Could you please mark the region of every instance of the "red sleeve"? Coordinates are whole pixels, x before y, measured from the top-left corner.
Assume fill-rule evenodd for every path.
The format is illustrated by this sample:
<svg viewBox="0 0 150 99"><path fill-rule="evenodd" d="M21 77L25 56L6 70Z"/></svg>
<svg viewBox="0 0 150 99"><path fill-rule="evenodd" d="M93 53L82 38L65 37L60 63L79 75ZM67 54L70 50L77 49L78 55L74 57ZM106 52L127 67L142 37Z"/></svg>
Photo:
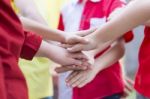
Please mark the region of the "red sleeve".
<svg viewBox="0 0 150 99"><path fill-rule="evenodd" d="M131 31L127 32L127 33L123 35L123 37L126 43L127 43L131 41L132 41L132 40L134 37L134 35L132 31Z"/></svg>
<svg viewBox="0 0 150 99"><path fill-rule="evenodd" d="M109 10L110 10L110 13L114 11L116 8L120 8L126 5L126 1L124 0L111 0L113 1Z"/></svg>
<svg viewBox="0 0 150 99"><path fill-rule="evenodd" d="M62 14L60 14L58 26L58 29L64 31L64 27L63 18Z"/></svg>
<svg viewBox="0 0 150 99"><path fill-rule="evenodd" d="M107 18L115 9L120 8L126 5L126 1L124 0L105 0L105 6L106 4L105 9L105 13ZM134 32L131 31L127 32L127 33L123 35L123 37L125 41L126 42L130 42L134 37L133 33Z"/></svg>
<svg viewBox="0 0 150 99"><path fill-rule="evenodd" d="M126 4L125 0L105 0L104 3L104 9L106 17L108 17L115 9L120 8L126 5Z"/></svg>
<svg viewBox="0 0 150 99"><path fill-rule="evenodd" d="M25 39L21 52L21 56L20 54L21 58L22 58L30 60L32 60L33 56L34 57L40 46L42 41L42 37L33 33L27 32L25 32Z"/></svg>

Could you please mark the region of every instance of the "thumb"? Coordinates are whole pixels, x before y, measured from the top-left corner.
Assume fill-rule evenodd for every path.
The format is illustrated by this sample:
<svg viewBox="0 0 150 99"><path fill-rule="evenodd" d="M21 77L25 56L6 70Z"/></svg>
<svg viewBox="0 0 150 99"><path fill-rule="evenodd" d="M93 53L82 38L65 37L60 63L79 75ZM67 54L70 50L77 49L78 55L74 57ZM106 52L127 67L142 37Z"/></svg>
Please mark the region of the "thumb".
<svg viewBox="0 0 150 99"><path fill-rule="evenodd" d="M88 35L96 31L97 28L92 28L92 29L81 31L77 32L76 34L79 36L83 37Z"/></svg>
<svg viewBox="0 0 150 99"><path fill-rule="evenodd" d="M70 48L67 48L68 51L72 53L75 52L79 52L83 50L83 46L80 44L78 44Z"/></svg>
<svg viewBox="0 0 150 99"><path fill-rule="evenodd" d="M82 61L75 59L70 59L70 63L72 63L72 65L77 65L78 66L82 65Z"/></svg>
<svg viewBox="0 0 150 99"><path fill-rule="evenodd" d="M89 42L88 39L78 36L75 36L71 38L69 39L68 39L67 43L70 44L77 44L75 43L87 44Z"/></svg>

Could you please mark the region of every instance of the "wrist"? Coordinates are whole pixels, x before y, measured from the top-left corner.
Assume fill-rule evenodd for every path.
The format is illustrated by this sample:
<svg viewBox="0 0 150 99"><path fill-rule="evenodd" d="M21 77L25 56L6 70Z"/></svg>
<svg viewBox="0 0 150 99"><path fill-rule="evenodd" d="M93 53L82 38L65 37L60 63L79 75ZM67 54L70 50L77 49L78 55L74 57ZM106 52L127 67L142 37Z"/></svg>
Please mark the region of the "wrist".
<svg viewBox="0 0 150 99"><path fill-rule="evenodd" d="M103 63L100 64L99 61L97 61L95 60L94 66L94 70L95 74L97 74L103 70L102 67L104 66L100 65L103 64Z"/></svg>
<svg viewBox="0 0 150 99"><path fill-rule="evenodd" d="M65 33L63 32L65 31L62 31L58 30L58 39L59 37L58 41L62 43L66 43L66 39L67 37Z"/></svg>
<svg viewBox="0 0 150 99"><path fill-rule="evenodd" d="M95 76L99 73L99 72L95 66L94 66L92 71L92 75Z"/></svg>

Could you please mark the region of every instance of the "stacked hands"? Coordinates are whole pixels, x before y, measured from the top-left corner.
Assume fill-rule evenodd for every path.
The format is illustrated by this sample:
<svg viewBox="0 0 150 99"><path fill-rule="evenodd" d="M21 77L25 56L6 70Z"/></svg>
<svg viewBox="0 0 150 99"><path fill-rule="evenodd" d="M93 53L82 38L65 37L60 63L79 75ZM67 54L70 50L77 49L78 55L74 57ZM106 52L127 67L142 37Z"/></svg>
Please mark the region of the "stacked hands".
<svg viewBox="0 0 150 99"><path fill-rule="evenodd" d="M54 46L60 48L54 48L55 52L57 52L58 55L59 53L59 57L53 57L49 58L51 59L57 63L61 64L61 66L55 68L55 71L58 73L62 73L66 72L71 71L71 72L66 79L66 84L71 87L76 87L80 88L91 82L96 76L100 71L104 69L102 65L102 69L100 66L100 64L106 65L102 63L100 63L104 61L99 61L99 57L98 59L94 59L95 53L92 53L92 50L98 49L98 52L100 52L107 48L109 44L106 44L102 46L101 47L97 45L97 43L93 41L92 33L96 31L96 29L92 29L90 30L80 31L75 34L77 35L65 35L65 42L64 42L58 46ZM126 94L124 95L125 97L129 94L128 93L132 91L132 87L126 83L126 79L125 82L125 88L126 86L124 93ZM74 33L69 33L72 34ZM64 34L66 34L65 32ZM101 69L98 69L99 68Z"/></svg>
<svg viewBox="0 0 150 99"><path fill-rule="evenodd" d="M104 53L101 57L94 59L94 56L98 53L96 52L100 52L107 48L111 43L112 45L112 41L105 43L101 42L97 43L95 36L92 35L98 31L96 29L93 29L89 30L81 31L74 33L63 33L63 31L59 31L61 36L60 37L64 39L61 40L61 44L57 45L57 46L50 43L44 42L43 47L40 47L45 51L41 51L45 53L40 54L44 56L59 64L61 64L61 66L55 68L55 71L58 73L62 73L66 72L71 71L71 72L66 79L66 84L71 87L76 87L80 88L91 82L96 76L97 74L108 66L112 64L110 61L112 61L111 59L107 60L110 56L114 56L113 55L109 53L113 53L112 51L117 48L115 46L110 49ZM129 95L128 94L132 89L132 87L126 84L126 80L125 82L126 87L125 90L125 96ZM119 57L121 57L120 54ZM74 34L76 35L71 35ZM118 62L118 57L117 60Z"/></svg>
<svg viewBox="0 0 150 99"><path fill-rule="evenodd" d="M64 48L64 51L66 51L66 58L63 58L63 61L65 61L65 64L60 63L62 62L56 62L59 63L63 66L59 67L58 67L54 70L58 73L62 73L70 71L72 71L68 77L66 78L66 82L68 86L73 87L82 87L88 83L95 78L96 74L93 69L94 59L94 55L91 54L87 52L82 52L84 51L91 50L96 48L96 44L94 44L94 42L88 38L88 35L94 32L97 29L92 29L90 30L80 31L74 35L67 35L66 38L66 42L62 44L60 44L60 47ZM60 52L59 54L61 54Z"/></svg>

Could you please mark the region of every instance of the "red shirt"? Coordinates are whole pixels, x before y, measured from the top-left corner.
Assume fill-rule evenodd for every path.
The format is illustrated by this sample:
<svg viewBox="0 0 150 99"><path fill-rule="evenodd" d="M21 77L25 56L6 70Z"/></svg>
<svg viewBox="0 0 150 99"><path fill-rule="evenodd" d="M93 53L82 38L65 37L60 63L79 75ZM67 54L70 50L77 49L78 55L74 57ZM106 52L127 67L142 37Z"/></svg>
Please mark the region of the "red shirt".
<svg viewBox="0 0 150 99"><path fill-rule="evenodd" d="M107 96L109 96L117 93L121 93L123 92L124 84L123 85L122 71L119 62L117 62L110 67L104 70L98 74L97 75L93 81L82 88L74 88L73 91L73 99L101 99ZM84 6L81 18L80 26L80 30L84 30L88 29L93 26L98 24L100 25L105 20L106 23L107 19L107 18L110 14L113 11L117 8L121 7L126 4L123 1L119 0L101 0L97 2L93 2L89 0L88 0ZM65 18L66 20L69 19L64 17L66 16L70 16L72 15L70 14L63 15L65 14L63 13L60 18L59 29L66 29L65 24L67 24L67 21L63 20ZM133 33L129 32L124 37L126 41L130 41L133 37ZM99 53L96 57L100 56L103 53ZM64 10L65 13L68 11ZM74 5L72 6L76 6L78 5ZM72 16L75 17L73 14Z"/></svg>
<svg viewBox="0 0 150 99"><path fill-rule="evenodd" d="M145 96L150 98L150 27L146 27L144 33L145 31L145 36L140 49L139 56L139 67L137 75L136 74L135 88L139 93Z"/></svg>
<svg viewBox="0 0 150 99"><path fill-rule="evenodd" d="M13 12L12 8L11 8L8 0L0 0L0 43L0 98L3 99L28 99L28 95L26 83L25 79L18 65L18 61L20 56L23 58L28 59L32 59L35 54L37 51L41 43L41 37L31 33L24 32L21 24L15 13Z"/></svg>

